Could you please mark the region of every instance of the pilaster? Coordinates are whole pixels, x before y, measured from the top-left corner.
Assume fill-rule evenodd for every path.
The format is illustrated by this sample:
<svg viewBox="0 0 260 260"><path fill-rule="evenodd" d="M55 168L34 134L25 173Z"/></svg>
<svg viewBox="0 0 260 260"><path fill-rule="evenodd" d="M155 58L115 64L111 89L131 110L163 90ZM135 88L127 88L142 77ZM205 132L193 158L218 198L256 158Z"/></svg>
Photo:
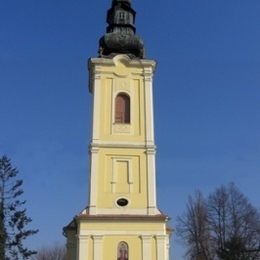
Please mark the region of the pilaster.
<svg viewBox="0 0 260 260"><path fill-rule="evenodd" d="M78 235L78 245L77 256L77 260L91 260L89 259L88 258L88 242L89 236Z"/></svg>
<svg viewBox="0 0 260 260"><path fill-rule="evenodd" d="M95 147L91 147L90 150L91 155L91 159L90 180L90 192L89 201L89 214L94 215L98 214L97 213L97 195L98 195L96 191L97 191L98 179L98 173L97 175L99 165L98 160L98 156L99 148Z"/></svg>
<svg viewBox="0 0 260 260"><path fill-rule="evenodd" d="M103 260L103 247L102 249L103 236L101 235L95 235L93 236L94 244L94 256L93 260Z"/></svg>
<svg viewBox="0 0 260 260"><path fill-rule="evenodd" d="M148 236L143 235L141 236L142 240L142 258L143 260L147 259L151 259L151 236L147 235Z"/></svg>
<svg viewBox="0 0 260 260"><path fill-rule="evenodd" d="M148 67L144 67L144 79L145 99L145 106L146 126L146 141L147 145L154 145L154 124L153 105L153 71L152 66Z"/></svg>
<svg viewBox="0 0 260 260"><path fill-rule="evenodd" d="M147 152L147 172L148 190L148 215L154 215L159 213L159 212L156 205L156 188L155 169L155 149L153 148L148 148L146 154Z"/></svg>
<svg viewBox="0 0 260 260"><path fill-rule="evenodd" d="M157 248L157 259L160 260L168 260L167 257L167 237L164 235L158 235L156 236Z"/></svg>
<svg viewBox="0 0 260 260"><path fill-rule="evenodd" d="M93 79L91 84L93 84L94 85L90 86L90 89L93 94L93 114L92 123L92 142L98 142L99 138L100 114L100 110L101 90L101 66L97 66L97 64L93 69L92 67L93 72L93 76L92 74Z"/></svg>

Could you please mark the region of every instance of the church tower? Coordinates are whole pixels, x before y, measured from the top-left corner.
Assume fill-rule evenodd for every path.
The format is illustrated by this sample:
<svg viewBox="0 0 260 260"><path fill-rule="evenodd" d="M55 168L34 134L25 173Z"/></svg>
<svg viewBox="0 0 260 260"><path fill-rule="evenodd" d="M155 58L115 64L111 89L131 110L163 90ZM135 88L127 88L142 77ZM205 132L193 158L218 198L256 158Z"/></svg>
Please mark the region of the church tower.
<svg viewBox="0 0 260 260"><path fill-rule="evenodd" d="M107 13L107 32L99 41L99 57L89 59L89 90L93 97L93 112L91 141L89 146L90 160L89 202L87 207L79 214L73 220L68 226L64 228L64 233L67 238L67 260L169 260L169 238L171 234L171 229L167 227L168 217L157 208L154 130L153 107L153 76L156 64L154 60L144 58L143 40L136 34L134 25L136 12L132 9L130 0L112 0L112 6Z"/></svg>

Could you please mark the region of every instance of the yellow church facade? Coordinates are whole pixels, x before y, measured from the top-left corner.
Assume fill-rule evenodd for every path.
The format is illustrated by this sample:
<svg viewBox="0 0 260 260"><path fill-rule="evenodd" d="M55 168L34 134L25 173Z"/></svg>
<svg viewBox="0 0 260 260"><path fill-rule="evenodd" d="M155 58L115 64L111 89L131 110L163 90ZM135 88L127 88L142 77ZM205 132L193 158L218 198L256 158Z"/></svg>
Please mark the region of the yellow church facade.
<svg viewBox="0 0 260 260"><path fill-rule="evenodd" d="M153 107L153 77L156 65L154 60L144 59L144 53L141 39L135 33L133 25L135 13L131 7L130 0L113 0L111 8L108 12L108 25L107 33L100 41L100 54L98 58L90 58L89 63L89 90L93 97L92 106L93 112L91 141L89 147L90 160L89 175L89 199L88 206L74 218L72 222L63 230L67 238L67 260L169 260L169 238L171 234L171 229L167 227L168 217L159 211L156 200L156 176ZM118 30L120 26L125 30Z"/></svg>

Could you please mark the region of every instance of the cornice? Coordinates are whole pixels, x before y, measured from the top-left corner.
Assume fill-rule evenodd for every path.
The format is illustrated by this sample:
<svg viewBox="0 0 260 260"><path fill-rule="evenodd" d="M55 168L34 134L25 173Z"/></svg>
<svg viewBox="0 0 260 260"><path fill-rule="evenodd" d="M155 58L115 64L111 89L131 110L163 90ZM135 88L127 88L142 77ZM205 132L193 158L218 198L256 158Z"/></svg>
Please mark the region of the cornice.
<svg viewBox="0 0 260 260"><path fill-rule="evenodd" d="M98 151L99 148L122 148L143 149L148 150L149 153L151 153L155 151L156 150L156 146L154 145L149 144L149 145L145 143L134 143L120 142L122 143L114 142L115 143L109 142L101 142L99 143L91 143L89 146L90 149L94 151Z"/></svg>

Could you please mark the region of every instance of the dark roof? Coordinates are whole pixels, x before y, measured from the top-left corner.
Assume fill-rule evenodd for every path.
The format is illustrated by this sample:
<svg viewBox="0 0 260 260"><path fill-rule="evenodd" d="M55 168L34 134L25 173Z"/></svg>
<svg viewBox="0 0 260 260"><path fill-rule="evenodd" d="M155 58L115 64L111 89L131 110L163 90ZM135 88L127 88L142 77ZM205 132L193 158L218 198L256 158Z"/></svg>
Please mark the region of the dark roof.
<svg viewBox="0 0 260 260"><path fill-rule="evenodd" d="M99 43L99 52L100 56L105 57L112 57L118 54L127 54L131 57L142 58L144 57L144 47L143 40L136 34L136 30L134 26L136 13L131 7L131 0L112 0L112 6L107 12L107 20L108 26L105 35L100 38Z"/></svg>

